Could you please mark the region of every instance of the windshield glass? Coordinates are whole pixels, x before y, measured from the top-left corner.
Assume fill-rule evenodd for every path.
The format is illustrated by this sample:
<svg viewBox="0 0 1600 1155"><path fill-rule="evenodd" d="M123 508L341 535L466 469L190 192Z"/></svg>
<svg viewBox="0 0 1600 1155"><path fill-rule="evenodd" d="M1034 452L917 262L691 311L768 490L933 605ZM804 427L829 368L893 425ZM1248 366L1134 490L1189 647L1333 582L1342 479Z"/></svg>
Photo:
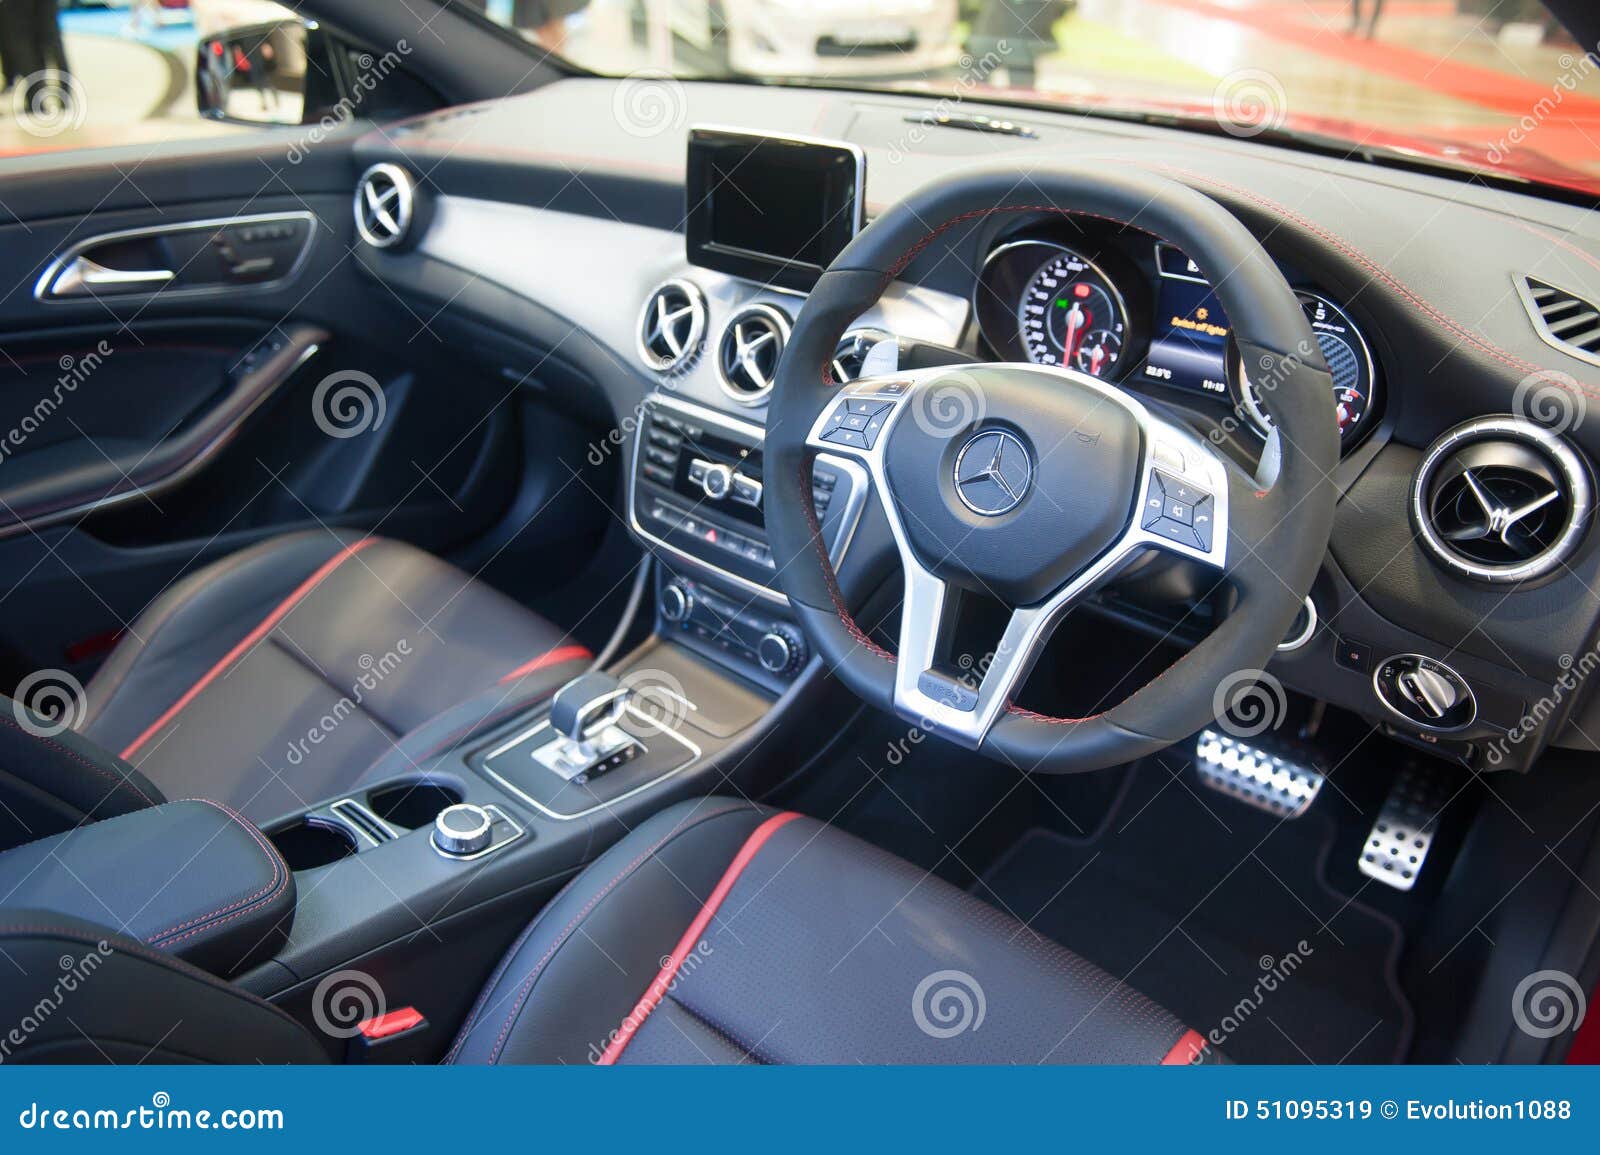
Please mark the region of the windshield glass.
<svg viewBox="0 0 1600 1155"><path fill-rule="evenodd" d="M1600 190L1600 64L1571 40L1535 0L1021 0L486 0L487 15L587 70L633 78L640 90L624 103L640 132L683 118L670 87L680 78L750 78L924 90L937 94L940 110L959 116L963 100L993 99L1198 117L1244 139L1276 131L1311 132L1377 148L1399 148L1455 163L1499 169L1510 175Z"/></svg>

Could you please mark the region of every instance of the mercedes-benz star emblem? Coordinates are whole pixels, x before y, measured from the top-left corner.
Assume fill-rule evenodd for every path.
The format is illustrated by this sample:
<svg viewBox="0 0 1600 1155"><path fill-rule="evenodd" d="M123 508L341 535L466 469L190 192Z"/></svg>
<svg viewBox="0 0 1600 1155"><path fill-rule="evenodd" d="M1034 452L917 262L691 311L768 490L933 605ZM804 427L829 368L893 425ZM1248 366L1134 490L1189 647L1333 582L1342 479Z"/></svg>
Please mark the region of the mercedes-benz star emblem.
<svg viewBox="0 0 1600 1155"><path fill-rule="evenodd" d="M1033 464L1026 448L1018 438L1009 432L992 429L975 434L961 450L955 462L954 477L957 495L969 509L983 516L1000 516L1016 508L1026 496L1033 480Z"/></svg>

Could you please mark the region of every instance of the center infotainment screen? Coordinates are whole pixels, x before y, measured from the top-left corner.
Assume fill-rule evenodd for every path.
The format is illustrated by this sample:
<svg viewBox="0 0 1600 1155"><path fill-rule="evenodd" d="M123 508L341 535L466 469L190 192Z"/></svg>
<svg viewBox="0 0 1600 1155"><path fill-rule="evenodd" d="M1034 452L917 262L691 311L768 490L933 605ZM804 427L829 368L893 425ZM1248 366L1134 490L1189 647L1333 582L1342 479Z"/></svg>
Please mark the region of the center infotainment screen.
<svg viewBox="0 0 1600 1155"><path fill-rule="evenodd" d="M687 256L691 264L795 290L806 291L861 228L864 161L861 151L850 144L751 134L721 129L697 128L690 131L686 179L686 222Z"/></svg>

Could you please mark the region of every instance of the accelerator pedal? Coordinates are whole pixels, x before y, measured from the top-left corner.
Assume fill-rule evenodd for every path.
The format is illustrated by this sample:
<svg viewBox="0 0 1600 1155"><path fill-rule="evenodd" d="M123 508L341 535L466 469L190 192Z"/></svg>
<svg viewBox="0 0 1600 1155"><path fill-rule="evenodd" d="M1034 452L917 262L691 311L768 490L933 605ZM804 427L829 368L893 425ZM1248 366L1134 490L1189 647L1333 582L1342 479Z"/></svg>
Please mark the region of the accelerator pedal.
<svg viewBox="0 0 1600 1155"><path fill-rule="evenodd" d="M1362 873L1399 891L1411 891L1419 877L1435 838L1440 814L1454 793L1448 776L1426 768L1407 766L1401 769L1364 843L1358 865Z"/></svg>

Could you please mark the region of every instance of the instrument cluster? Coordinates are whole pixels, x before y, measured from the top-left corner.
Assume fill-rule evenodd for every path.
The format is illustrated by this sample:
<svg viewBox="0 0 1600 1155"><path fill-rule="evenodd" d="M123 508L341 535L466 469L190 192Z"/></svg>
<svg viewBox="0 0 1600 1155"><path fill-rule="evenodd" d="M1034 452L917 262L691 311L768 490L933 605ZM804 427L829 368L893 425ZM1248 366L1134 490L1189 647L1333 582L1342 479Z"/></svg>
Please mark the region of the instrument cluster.
<svg viewBox="0 0 1600 1155"><path fill-rule="evenodd" d="M1010 239L989 251L974 288L974 310L984 342L1000 359L1063 366L1136 389L1171 390L1229 410L1264 439L1272 430L1270 395L1251 382L1231 335L1230 324L1204 272L1176 247L1145 234L1124 231L1098 236L1088 230L1074 234L1070 243L1045 232ZM1369 432L1381 407L1381 383L1369 343L1344 306L1308 285L1295 290L1332 376L1342 449L1349 450Z"/></svg>

